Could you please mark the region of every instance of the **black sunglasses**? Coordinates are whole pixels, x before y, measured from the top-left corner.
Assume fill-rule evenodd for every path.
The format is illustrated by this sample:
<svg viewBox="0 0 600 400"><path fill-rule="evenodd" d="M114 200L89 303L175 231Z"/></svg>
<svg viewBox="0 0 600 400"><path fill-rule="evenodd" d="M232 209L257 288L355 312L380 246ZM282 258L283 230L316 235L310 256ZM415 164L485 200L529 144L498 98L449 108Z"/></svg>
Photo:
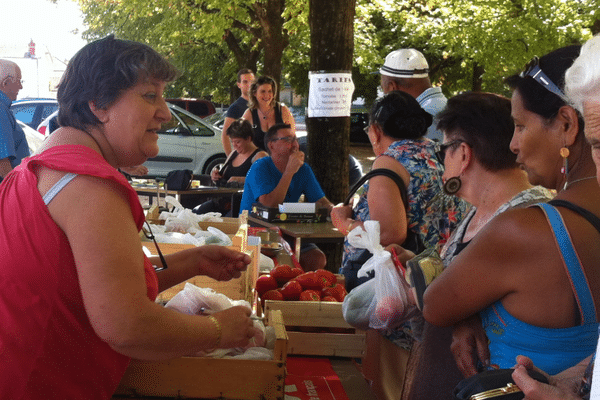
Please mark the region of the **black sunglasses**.
<svg viewBox="0 0 600 400"><path fill-rule="evenodd" d="M151 239L154 243L158 253L160 259L162 264L162 267L157 267L155 266L154 268L156 272L161 271L167 269L167 264L165 259L156 241L152 231L148 222L146 220L145 222L147 227L147 231L143 226L142 230L146 238Z"/></svg>
<svg viewBox="0 0 600 400"><path fill-rule="evenodd" d="M539 65L539 58L536 56L527 64L523 72L519 75L521 78L530 77L532 78L547 90L561 98L564 102L568 103L568 99L562 90L556 85L552 81L542 70Z"/></svg>
<svg viewBox="0 0 600 400"><path fill-rule="evenodd" d="M461 143L467 143L463 140L461 139L457 139L446 143L444 143L439 146L439 150L436 153L438 160L441 164L444 164L445 157L446 153L449 148L454 147Z"/></svg>

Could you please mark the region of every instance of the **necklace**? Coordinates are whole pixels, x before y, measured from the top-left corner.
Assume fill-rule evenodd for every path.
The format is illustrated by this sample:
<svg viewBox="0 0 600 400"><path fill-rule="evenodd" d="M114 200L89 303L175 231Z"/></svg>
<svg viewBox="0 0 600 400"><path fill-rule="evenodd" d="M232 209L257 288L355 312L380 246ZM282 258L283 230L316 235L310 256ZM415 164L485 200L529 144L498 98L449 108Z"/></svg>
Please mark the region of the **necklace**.
<svg viewBox="0 0 600 400"><path fill-rule="evenodd" d="M575 183L586 180L598 178L595 176L587 176L589 177L580 178L570 182L565 182L565 184L563 190L567 189L570 186Z"/></svg>
<svg viewBox="0 0 600 400"><path fill-rule="evenodd" d="M263 119L267 119L267 118L270 114L271 113L271 109L269 109L267 113L264 113L262 110L258 109L258 110L263 117Z"/></svg>

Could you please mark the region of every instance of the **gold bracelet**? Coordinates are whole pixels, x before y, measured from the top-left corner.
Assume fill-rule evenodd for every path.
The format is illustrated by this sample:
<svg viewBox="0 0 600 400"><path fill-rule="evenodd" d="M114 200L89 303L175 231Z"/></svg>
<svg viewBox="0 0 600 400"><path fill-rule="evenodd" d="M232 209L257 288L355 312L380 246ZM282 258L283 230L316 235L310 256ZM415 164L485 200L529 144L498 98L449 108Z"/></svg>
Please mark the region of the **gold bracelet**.
<svg viewBox="0 0 600 400"><path fill-rule="evenodd" d="M221 342L222 334L222 330L221 325L217 319L212 315L211 314L208 318L214 325L217 331L217 338L215 342L215 345L211 348L218 348Z"/></svg>

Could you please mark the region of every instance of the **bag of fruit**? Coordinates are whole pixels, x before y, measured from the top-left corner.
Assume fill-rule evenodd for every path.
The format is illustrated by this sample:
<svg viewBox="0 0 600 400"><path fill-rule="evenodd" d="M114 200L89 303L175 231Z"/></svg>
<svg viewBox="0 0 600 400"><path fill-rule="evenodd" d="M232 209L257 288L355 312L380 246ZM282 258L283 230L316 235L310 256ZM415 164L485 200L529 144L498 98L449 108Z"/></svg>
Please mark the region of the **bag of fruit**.
<svg viewBox="0 0 600 400"><path fill-rule="evenodd" d="M393 262L391 253L385 250L380 244L380 227L378 221L364 221L365 230L359 226L351 231L348 235L348 240L352 246L366 249L374 255L365 262L357 274L358 277L368 276L367 272L374 271L374 278L352 289L344 299L343 310L344 318L349 324L365 330L365 323L368 319L368 327L378 330L385 330L394 329L406 322L414 315L416 308L408 302L408 293L410 289L401 272Z"/></svg>

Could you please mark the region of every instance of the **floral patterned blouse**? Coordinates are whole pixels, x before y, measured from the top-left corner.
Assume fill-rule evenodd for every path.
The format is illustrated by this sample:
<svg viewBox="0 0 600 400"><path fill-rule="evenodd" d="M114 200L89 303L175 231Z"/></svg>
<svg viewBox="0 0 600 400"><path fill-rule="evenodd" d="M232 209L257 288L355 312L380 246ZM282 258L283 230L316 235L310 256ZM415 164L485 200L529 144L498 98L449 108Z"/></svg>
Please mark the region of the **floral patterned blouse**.
<svg viewBox="0 0 600 400"><path fill-rule="evenodd" d="M392 143L383 155L393 157L408 171L411 177L407 190L409 206L407 213L408 229L420 235L426 247L441 247L448 239L451 233L466 213L468 204L456 197L444 194L442 187L443 166L436 157L437 143L428 139L418 140L400 140ZM360 196L353 210L352 218L361 221L366 221L370 219L367 197L369 181L360 190ZM344 247L344 255L342 263L343 269L352 261L357 261L365 250L352 247L346 239Z"/></svg>

